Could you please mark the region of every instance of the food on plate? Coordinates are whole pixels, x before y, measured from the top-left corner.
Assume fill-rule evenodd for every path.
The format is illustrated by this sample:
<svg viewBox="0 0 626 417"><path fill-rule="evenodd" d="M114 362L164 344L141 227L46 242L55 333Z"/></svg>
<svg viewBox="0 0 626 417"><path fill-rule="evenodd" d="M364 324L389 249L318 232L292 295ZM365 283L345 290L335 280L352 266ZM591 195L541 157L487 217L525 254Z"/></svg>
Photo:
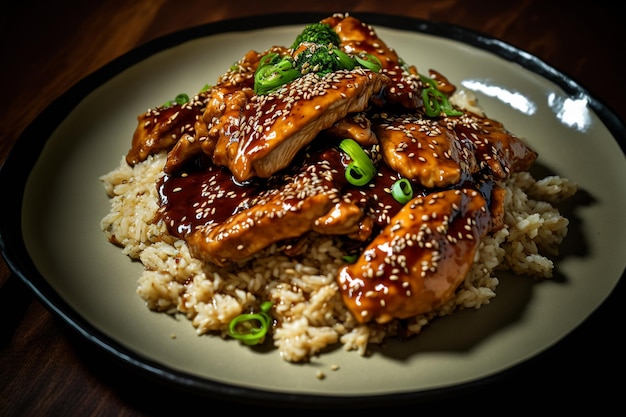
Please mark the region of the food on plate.
<svg viewBox="0 0 626 417"><path fill-rule="evenodd" d="M466 308L479 309L495 297L500 269L539 278L550 278L553 273L552 257L567 233L568 220L560 214L556 204L576 193L576 184L557 176L536 179L529 173L539 154L502 124L484 114L469 91L460 90L437 69L424 72L406 62L369 25L347 14L336 14L304 27L291 45L249 51L211 85L207 85L191 98L185 95L140 114L130 147L116 168L101 177L112 207L100 224L108 239L145 266L136 290L153 311L185 315L200 334L212 334L241 340L244 344L272 343L287 362L303 362L337 344L366 355L368 345L419 334L430 321Z"/></svg>

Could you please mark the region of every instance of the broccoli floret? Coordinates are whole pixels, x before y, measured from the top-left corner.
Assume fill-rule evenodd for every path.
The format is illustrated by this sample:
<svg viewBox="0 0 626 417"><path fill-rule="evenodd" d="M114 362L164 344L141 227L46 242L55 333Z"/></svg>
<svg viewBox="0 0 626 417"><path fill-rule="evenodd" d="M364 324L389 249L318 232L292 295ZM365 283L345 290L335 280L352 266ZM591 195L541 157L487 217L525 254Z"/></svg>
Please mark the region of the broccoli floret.
<svg viewBox="0 0 626 417"><path fill-rule="evenodd" d="M353 60L346 54L334 47L320 44L312 44L302 43L294 59L295 68L299 70L302 75L312 72L319 74L321 76L342 69L351 69L355 66Z"/></svg>
<svg viewBox="0 0 626 417"><path fill-rule="evenodd" d="M261 59L255 72L254 81L254 89L257 95L267 94L292 81L308 73L315 73L321 76L340 70L351 70L357 66L364 67L377 72L381 70L381 64L377 57L364 52L354 55L349 55L340 48L341 42L339 36L327 23L314 23L305 27L290 48L291 55L280 56L276 53L269 53Z"/></svg>
<svg viewBox="0 0 626 417"><path fill-rule="evenodd" d="M373 71L380 71L381 64L377 57L364 52L353 56L349 55L340 48L341 42L339 35L328 24L319 22L307 25L297 37L291 47L295 62L295 66L303 75L310 72L314 72L322 76L328 73L343 69L351 70L356 66L360 66L365 67Z"/></svg>
<svg viewBox="0 0 626 417"><path fill-rule="evenodd" d="M339 46L341 42L339 36L328 24L319 22L307 25L297 37L291 47L291 49L295 49L302 43L311 43L323 45L330 45Z"/></svg>
<svg viewBox="0 0 626 417"><path fill-rule="evenodd" d="M256 94L260 95L269 93L301 76L311 72L317 73L321 76L342 69L352 69L356 64L354 60L344 52L333 46L310 43L302 43L298 48L293 57L288 55L282 57L275 53L269 53L261 59L255 72L254 81L254 89Z"/></svg>

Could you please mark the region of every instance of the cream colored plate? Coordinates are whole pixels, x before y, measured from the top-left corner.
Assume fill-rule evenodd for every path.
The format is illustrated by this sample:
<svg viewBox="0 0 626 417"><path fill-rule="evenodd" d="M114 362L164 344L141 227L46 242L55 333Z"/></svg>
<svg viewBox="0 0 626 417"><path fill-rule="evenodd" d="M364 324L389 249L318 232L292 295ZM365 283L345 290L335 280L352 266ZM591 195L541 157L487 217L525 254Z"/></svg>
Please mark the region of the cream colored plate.
<svg viewBox="0 0 626 417"><path fill-rule="evenodd" d="M98 225L110 206L98 177L116 167L129 148L138 114L182 92L194 92L215 78L250 49L263 50L274 44L288 45L303 25L299 23L251 30L238 30L237 22L172 36L165 39L185 42L171 46L161 39L123 57L72 91L84 99L72 104L66 117L58 117L58 123L30 173L24 193L21 225L27 254L4 253L42 299L80 331L116 355L151 374L222 395L246 395L250 398L280 399L283 394L287 402L319 397L322 402L330 399L418 393L464 385L501 372L530 359L562 339L588 317L609 295L623 275L626 243L626 161L617 140L589 103L591 99L575 82L567 93L559 86L571 82L532 57L501 44L458 31L451 40L452 30L416 21L416 31L392 28L394 19L371 17L381 38L422 71L434 67L456 84L475 91L488 115L503 122L508 129L527 140L539 153L539 168L577 181L588 201L567 208L573 224L557 265L557 279L539 284L525 277L503 277L494 302L478 311L466 311L434 323L418 337L408 342L391 342L366 358L338 349L312 359L311 364L295 365L283 361L275 350L260 351L214 337L196 335L188 320L150 312L136 293L136 282L142 268L106 240ZM30 257L40 275L20 265ZM612 128L623 135L623 124L609 119ZM315 377L319 369L327 375L323 381ZM549 78L537 74L539 67ZM406 19L396 25L406 27Z"/></svg>

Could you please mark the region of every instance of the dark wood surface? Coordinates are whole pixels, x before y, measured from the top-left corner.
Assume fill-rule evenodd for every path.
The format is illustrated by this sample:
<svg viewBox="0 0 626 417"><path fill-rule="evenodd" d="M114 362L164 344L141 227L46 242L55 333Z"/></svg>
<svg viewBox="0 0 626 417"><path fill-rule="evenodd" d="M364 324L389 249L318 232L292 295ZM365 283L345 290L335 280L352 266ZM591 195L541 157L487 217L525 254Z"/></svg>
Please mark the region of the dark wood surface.
<svg viewBox="0 0 626 417"><path fill-rule="evenodd" d="M605 0L585 1L512 0L506 1L431 0L413 1L242 1L116 0L100 2L72 1L47 2L22 0L0 15L2 66L0 112L0 161L4 161L21 132L56 98L81 79L115 58L152 39L184 28L234 17L291 11L354 12L361 11L403 15L455 24L499 39L533 54L574 79L615 112L621 120L626 120L626 81L623 61L626 50L626 3ZM235 411L237 405L172 390L146 380L93 347L52 314L23 283L14 277L0 258L0 416L123 416L184 415L196 410L203 414ZM618 302L614 301L604 308L605 317L617 316L611 322L599 322L569 336L568 343L578 349L559 349L534 362L529 371L519 371L519 378L447 401L416 405L412 412L437 411L468 402L470 408L479 409L492 402L514 409L525 405L539 409L544 400L556 410L584 404L591 405L600 413L607 405L621 403L618 387L623 387L624 345L616 329L623 329L623 312L618 313ZM559 364L548 373L541 372L547 362ZM251 413L264 410L240 405L242 412ZM4 189L1 199L10 198L10 191Z"/></svg>

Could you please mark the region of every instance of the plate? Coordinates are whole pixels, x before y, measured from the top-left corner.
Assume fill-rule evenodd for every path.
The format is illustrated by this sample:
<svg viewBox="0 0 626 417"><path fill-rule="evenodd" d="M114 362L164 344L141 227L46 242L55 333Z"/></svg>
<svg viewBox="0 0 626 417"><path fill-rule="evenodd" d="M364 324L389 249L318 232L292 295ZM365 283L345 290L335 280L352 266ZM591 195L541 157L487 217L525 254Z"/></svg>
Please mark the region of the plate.
<svg viewBox="0 0 626 417"><path fill-rule="evenodd" d="M405 59L423 71L433 67L455 84L475 92L486 113L526 140L540 154L536 170L568 177L580 185L580 192L562 209L571 222L569 234L562 246L554 279L538 282L526 277L503 276L494 301L477 311L464 311L431 324L420 336L408 341L391 341L365 357L336 348L302 365L287 363L273 350L251 349L208 336L198 336L186 318L152 313L135 291L141 267L108 242L98 226L110 205L98 177L116 167L129 148L138 115L178 93L195 91L214 80L250 49L263 50L275 44L288 45L304 24L319 20L327 15L301 14L237 19L195 27L154 40L119 58L82 80L45 110L23 133L0 171L0 184L16 190L17 197L6 200L0 225L2 252L10 267L53 312L89 341L140 372L173 385L220 397L289 404L365 404L381 401L414 400L511 377L512 372L565 340L615 295L624 272L626 240L626 162L624 157L625 127L615 115L577 83L531 55L499 41L457 27L398 16L355 14L357 18L376 27L379 36ZM327 374L323 381L316 377L318 370Z"/></svg>

